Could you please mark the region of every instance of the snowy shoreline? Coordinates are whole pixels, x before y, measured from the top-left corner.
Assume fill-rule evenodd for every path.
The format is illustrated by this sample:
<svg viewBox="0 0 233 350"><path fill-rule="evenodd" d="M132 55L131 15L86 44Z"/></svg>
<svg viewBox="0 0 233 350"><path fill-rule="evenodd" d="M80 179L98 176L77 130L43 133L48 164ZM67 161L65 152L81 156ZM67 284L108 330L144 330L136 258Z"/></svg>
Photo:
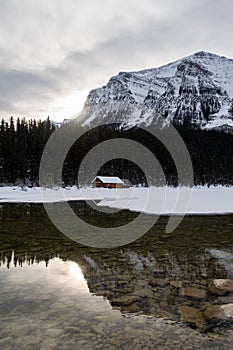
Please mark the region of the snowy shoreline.
<svg viewBox="0 0 233 350"><path fill-rule="evenodd" d="M168 187L158 188L154 187L148 188L133 187L128 189L104 189L86 188L78 189L75 187L67 188L45 189L37 187L23 189L20 187L0 187L0 203L53 203L65 201L79 201L83 200L90 201L96 201L96 205L102 207L109 207L119 209L127 209L131 211L160 215L168 215L172 214L177 215L185 214L190 215L206 215L211 214L215 215L224 214L233 214L233 187L214 186L208 187L200 187L198 186L191 189L181 187L177 188ZM177 204L180 200L180 205Z"/></svg>

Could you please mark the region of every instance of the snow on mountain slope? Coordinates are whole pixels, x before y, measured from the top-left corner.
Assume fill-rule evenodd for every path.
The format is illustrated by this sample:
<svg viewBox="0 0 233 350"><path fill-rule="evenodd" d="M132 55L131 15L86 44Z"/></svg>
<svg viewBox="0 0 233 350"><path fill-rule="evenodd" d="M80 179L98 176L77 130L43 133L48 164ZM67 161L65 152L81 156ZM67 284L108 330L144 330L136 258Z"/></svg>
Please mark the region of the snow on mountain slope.
<svg viewBox="0 0 233 350"><path fill-rule="evenodd" d="M122 72L110 79L106 86L92 90L89 94L82 112L80 118L83 124L92 124L103 120L106 122L119 122L129 126L135 126L141 123L154 123L158 118L158 114L164 118L165 123L205 129L221 129L229 130L233 129L233 60L210 53L206 52L198 52L192 55L158 68L148 69L136 72Z"/></svg>

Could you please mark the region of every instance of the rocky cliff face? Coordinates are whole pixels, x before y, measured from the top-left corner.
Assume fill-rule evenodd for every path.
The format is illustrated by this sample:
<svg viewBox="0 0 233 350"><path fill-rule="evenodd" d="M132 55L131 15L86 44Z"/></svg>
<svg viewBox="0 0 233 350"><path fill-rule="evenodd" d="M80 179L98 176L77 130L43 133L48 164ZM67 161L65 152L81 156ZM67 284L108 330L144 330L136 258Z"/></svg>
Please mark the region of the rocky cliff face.
<svg viewBox="0 0 233 350"><path fill-rule="evenodd" d="M163 118L165 123L171 123L175 125L182 126L205 129L212 129L233 130L233 60L213 54L205 52L199 52L185 58L158 68L149 69L136 72L122 72L110 79L106 86L91 91L88 96L84 109L81 114L81 119L84 124L94 124L98 121L111 122L119 122L129 127L139 125L142 123L150 124L155 123L159 115Z"/></svg>

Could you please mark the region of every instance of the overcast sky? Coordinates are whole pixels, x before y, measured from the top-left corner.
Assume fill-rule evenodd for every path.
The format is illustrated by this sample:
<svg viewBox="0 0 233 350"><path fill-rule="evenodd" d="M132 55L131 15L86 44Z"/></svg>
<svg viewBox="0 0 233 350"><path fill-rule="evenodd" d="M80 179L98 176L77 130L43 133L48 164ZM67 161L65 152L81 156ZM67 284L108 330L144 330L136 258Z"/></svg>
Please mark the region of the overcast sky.
<svg viewBox="0 0 233 350"><path fill-rule="evenodd" d="M0 117L16 116L39 117L43 118L49 115L53 120L60 120L71 117L79 111L89 90L96 87L106 84L110 77L120 71L131 70L137 70L159 66L201 50L208 51L233 58L233 48L232 43L233 23L232 19L233 5L232 0L145 0L141 1L133 0L35 0L0 0Z"/></svg>

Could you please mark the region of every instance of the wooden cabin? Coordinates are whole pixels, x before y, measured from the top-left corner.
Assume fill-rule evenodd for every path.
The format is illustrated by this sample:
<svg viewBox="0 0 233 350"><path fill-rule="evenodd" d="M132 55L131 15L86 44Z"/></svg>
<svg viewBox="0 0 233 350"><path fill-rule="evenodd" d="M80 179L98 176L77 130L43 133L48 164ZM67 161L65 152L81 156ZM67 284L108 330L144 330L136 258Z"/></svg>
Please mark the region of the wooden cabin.
<svg viewBox="0 0 233 350"><path fill-rule="evenodd" d="M92 182L92 186L96 188L122 188L124 187L124 183L119 177L103 176L97 176Z"/></svg>

